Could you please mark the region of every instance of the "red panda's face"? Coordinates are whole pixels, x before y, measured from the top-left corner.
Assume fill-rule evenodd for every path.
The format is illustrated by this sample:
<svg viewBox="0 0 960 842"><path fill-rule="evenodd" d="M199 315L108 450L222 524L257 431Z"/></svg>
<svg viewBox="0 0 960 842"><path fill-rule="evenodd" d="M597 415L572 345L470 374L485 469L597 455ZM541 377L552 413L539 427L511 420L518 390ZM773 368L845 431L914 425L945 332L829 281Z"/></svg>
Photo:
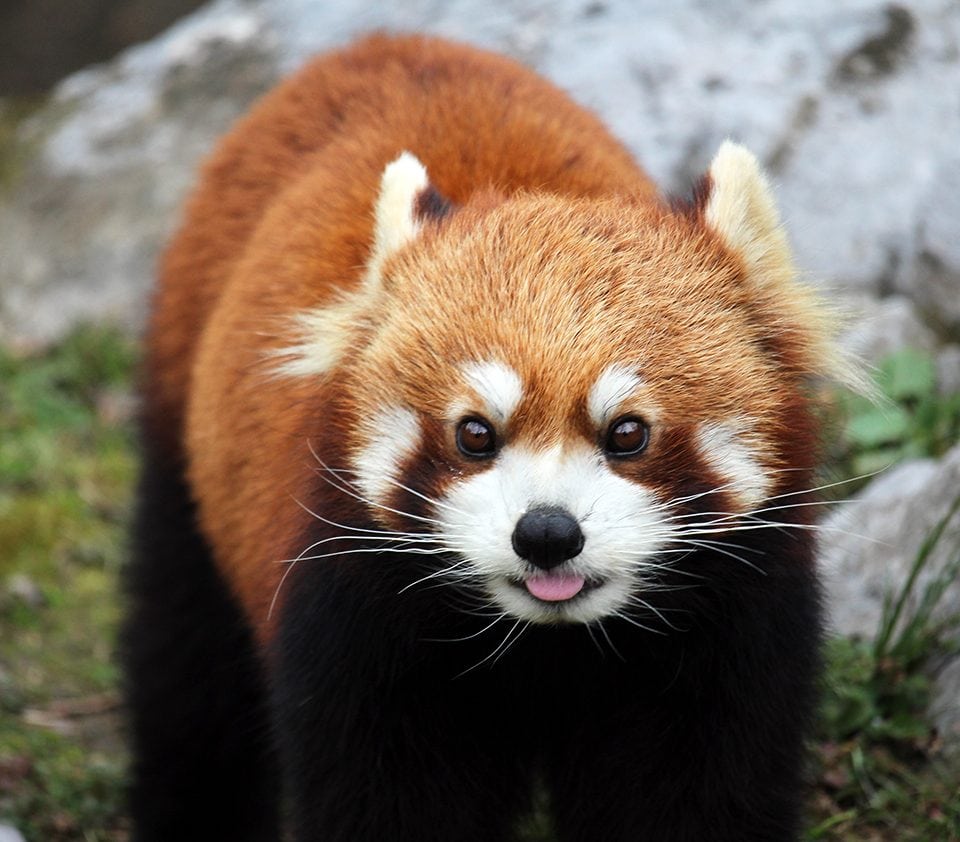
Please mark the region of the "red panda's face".
<svg viewBox="0 0 960 842"><path fill-rule="evenodd" d="M760 507L774 488L786 452L776 442L785 409L794 402L793 385L763 348L736 261L689 221L620 204L572 206L568 200L517 200L471 219L468 213L412 245L385 269L383 306L357 359L350 362L356 423L351 433L352 469L377 521L394 530L431 534L430 550L442 550L441 579L480 592L513 617L540 622L588 622L630 610L678 555L714 539L718 526L691 528L691 511L717 512L705 521L731 524L737 515ZM806 429L794 431L806 443Z"/></svg>
<svg viewBox="0 0 960 842"><path fill-rule="evenodd" d="M343 432L356 495L399 546L437 558L431 577L484 595L503 613L534 622L588 622L630 611L677 561L705 546L720 546L734 564L751 562L716 542L745 519L763 520L767 502L810 481L815 433L801 385L806 376L830 368L830 347L814 301L796 283L776 220L749 154L735 149L714 164L709 202L683 213L629 202L518 197L489 208L464 207L436 225L415 219L416 197L426 186L423 168L401 159L384 175L373 255L362 289L305 322L337 340L317 353L317 371L326 368L332 346L350 429ZM287 368L301 374L303 364L295 359Z"/></svg>

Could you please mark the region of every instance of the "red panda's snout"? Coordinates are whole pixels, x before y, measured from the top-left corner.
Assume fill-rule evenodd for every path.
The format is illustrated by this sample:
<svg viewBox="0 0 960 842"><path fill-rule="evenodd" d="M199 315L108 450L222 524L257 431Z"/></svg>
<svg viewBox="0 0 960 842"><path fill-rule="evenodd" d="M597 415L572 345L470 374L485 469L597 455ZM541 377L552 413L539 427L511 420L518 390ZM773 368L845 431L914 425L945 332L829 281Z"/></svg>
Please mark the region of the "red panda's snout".
<svg viewBox="0 0 960 842"><path fill-rule="evenodd" d="M583 550L584 538L578 520L562 507L543 506L534 508L524 513L517 522L511 537L513 547L517 555L544 571L549 571L579 554Z"/></svg>
<svg viewBox="0 0 960 842"><path fill-rule="evenodd" d="M618 613L640 592L655 585L655 558L670 542L672 530L653 491L614 473L599 450L577 442L538 449L519 444L505 447L489 469L451 484L437 505L438 530L474 580L499 609L516 617L541 623L594 621ZM531 543L516 540L534 518L543 511L553 512L554 534L542 534ZM545 531L543 525L534 525L534 530Z"/></svg>

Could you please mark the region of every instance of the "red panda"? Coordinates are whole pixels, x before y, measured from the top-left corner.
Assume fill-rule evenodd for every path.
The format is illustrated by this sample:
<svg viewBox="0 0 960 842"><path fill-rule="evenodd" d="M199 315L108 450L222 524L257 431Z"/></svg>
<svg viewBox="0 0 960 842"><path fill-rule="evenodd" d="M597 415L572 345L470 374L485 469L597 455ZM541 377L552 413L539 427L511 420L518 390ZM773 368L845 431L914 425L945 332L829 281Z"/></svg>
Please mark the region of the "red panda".
<svg viewBox="0 0 960 842"><path fill-rule="evenodd" d="M557 839L564 842L790 840L799 832L803 747L814 705L821 623L810 524L818 434L810 378L849 374L833 342L830 314L797 277L766 181L750 152L725 142L689 201L668 202L599 121L545 81L506 58L432 38L375 36L317 59L269 94L228 134L206 166L162 265L147 338L143 414L144 451L124 647L134 755L131 803L135 840L294 840L298 842L491 842L510 839L537 786L547 794Z"/></svg>

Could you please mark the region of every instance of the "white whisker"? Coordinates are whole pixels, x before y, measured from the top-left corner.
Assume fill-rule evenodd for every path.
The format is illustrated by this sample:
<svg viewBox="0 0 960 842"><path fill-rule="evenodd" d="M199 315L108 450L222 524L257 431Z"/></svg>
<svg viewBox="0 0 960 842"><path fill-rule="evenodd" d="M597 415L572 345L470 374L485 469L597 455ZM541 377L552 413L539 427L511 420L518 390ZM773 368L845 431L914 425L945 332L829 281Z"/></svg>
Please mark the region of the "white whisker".
<svg viewBox="0 0 960 842"><path fill-rule="evenodd" d="M377 541L389 549L395 550L411 544L423 543L427 544L431 543L444 546L439 538L428 533L424 533L422 537L406 537L390 538L371 535L356 535L348 534L332 536L319 540L311 544L293 559L284 559L276 560L275 563L284 564L303 559L309 552L317 547L331 542L342 541Z"/></svg>
<svg viewBox="0 0 960 842"><path fill-rule="evenodd" d="M267 614L267 621L271 620L276 603L279 597L280 593L287 578L295 565L295 561L284 571L272 597Z"/></svg>
<svg viewBox="0 0 960 842"><path fill-rule="evenodd" d="M519 617L510 628L500 644L488 655L483 659L467 669L455 676L455 678L460 678L493 659L495 664L497 657L501 650L506 651L510 644L509 642L514 632L521 623L525 623L524 628L529 625L529 621L525 621Z"/></svg>
<svg viewBox="0 0 960 842"><path fill-rule="evenodd" d="M462 559L447 567L435 571L412 582L402 588L398 593L398 595L403 593L412 588L424 582L453 573L467 563L466 559Z"/></svg>
<svg viewBox="0 0 960 842"><path fill-rule="evenodd" d="M616 655L619 660L625 663L626 660L617 649L613 643L606 629L603 624L602 620L598 620L597 625L600 631L603 635L614 654ZM587 627L589 630L589 625Z"/></svg>
<svg viewBox="0 0 960 842"><path fill-rule="evenodd" d="M621 612L613 612L613 616L614 616L632 625L645 631L663 636L667 634L664 631L647 626L639 622L627 615Z"/></svg>
<svg viewBox="0 0 960 842"><path fill-rule="evenodd" d="M403 556L410 555L441 555L447 552L446 548L421 549L414 547L393 548L389 547L376 547L374 548L356 548L294 558L285 561L292 565L300 561L317 560L336 557L369 554L375 554L382 555L395 554Z"/></svg>
<svg viewBox="0 0 960 842"><path fill-rule="evenodd" d="M308 439L308 448L323 471L317 474L330 485L345 494L371 507L417 521L438 525L442 525L441 520L426 517L395 509L372 500L356 491L353 487L353 483L340 477L338 472L328 467L314 450L312 443ZM332 475L337 481L332 479Z"/></svg>
<svg viewBox="0 0 960 842"><path fill-rule="evenodd" d="M711 551L719 553L734 559L764 575L768 575L765 570L736 554L726 549L718 542L709 542L697 541L684 537L682 541L687 544Z"/></svg>
<svg viewBox="0 0 960 842"><path fill-rule="evenodd" d="M663 623L675 631L681 632L683 630L681 629L669 621L660 610L643 599L638 596L634 595L630 601L639 605L656 615Z"/></svg>
<svg viewBox="0 0 960 842"><path fill-rule="evenodd" d="M293 498L297 505L317 520L331 526L341 529L347 530L356 534L360 533L381 536L389 536L419 534L417 533L404 533L388 530L357 527L330 520L314 511L297 499Z"/></svg>
<svg viewBox="0 0 960 842"><path fill-rule="evenodd" d="M406 491L411 494L437 507L446 509L460 515L466 514L459 509L448 504L416 490L402 483L390 476L384 476L382 479L394 486ZM338 475L343 474L352 474L352 471L345 469L337 469L329 467L320 463L328 472ZM345 477L344 481L354 486L354 483Z"/></svg>
<svg viewBox="0 0 960 842"><path fill-rule="evenodd" d="M601 657L605 658L606 657L605 653L594 635L590 624L589 623L585 625L585 627L588 635L595 648L596 648Z"/></svg>
<svg viewBox="0 0 960 842"><path fill-rule="evenodd" d="M480 636L508 616L507 612L502 612L495 617L493 621L478 631L469 635L457 638L422 638L426 642L436 642L440 643L457 642L462 642L473 639Z"/></svg>

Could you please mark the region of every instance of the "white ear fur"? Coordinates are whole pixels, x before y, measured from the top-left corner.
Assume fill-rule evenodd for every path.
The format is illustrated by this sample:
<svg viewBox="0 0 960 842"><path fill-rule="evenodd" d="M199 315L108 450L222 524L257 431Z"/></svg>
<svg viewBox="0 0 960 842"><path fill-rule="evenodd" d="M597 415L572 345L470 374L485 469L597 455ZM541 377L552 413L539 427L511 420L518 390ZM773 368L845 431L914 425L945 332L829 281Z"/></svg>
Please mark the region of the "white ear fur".
<svg viewBox="0 0 960 842"><path fill-rule="evenodd" d="M790 323L801 327L809 336L816 366L820 372L863 394L871 395L875 392L861 362L838 344L836 338L841 322L835 309L831 309L812 289L797 282L797 273L769 184L755 156L744 147L731 141L724 141L709 168L711 188L704 212L704 221L744 263L748 283L769 301L774 302Z"/></svg>
<svg viewBox="0 0 960 842"><path fill-rule="evenodd" d="M721 237L729 248L740 256L754 283L769 283L791 277L794 271L788 244L782 228L769 184L753 154L744 147L731 141L724 141L710 165L711 189L704 213L705 223Z"/></svg>
<svg viewBox="0 0 960 842"><path fill-rule="evenodd" d="M388 257L417 236L421 227L415 215L415 204L418 196L430 185L424 165L411 153L404 151L392 162L386 166L381 177L380 190L375 206L374 241L364 284L370 289L379 285L382 267Z"/></svg>

